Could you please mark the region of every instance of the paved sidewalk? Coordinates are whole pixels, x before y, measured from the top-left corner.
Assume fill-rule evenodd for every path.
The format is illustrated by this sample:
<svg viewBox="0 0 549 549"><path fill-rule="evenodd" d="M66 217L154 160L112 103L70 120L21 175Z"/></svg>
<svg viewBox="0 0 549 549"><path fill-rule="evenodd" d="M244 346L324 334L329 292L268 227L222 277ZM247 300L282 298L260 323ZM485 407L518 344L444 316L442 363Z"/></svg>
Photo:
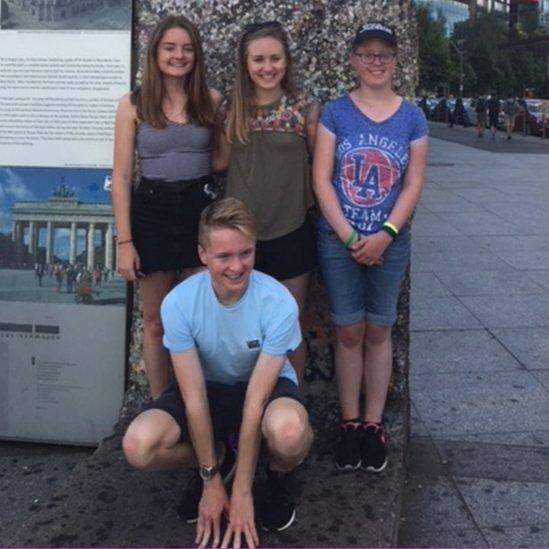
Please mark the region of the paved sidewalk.
<svg viewBox="0 0 549 549"><path fill-rule="evenodd" d="M432 133L445 139L431 139L426 189L416 216L413 234L411 325L411 362L412 430L410 476L406 487L399 542L401 546L549 546L549 203L549 140L513 138L510 148L500 132L489 153L472 131L435 125Z"/></svg>

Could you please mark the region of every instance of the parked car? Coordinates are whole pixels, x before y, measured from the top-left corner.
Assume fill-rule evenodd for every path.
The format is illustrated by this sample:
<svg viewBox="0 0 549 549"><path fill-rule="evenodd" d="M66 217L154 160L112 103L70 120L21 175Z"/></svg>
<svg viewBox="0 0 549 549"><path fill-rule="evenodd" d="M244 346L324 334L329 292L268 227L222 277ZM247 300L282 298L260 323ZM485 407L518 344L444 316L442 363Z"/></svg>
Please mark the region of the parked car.
<svg viewBox="0 0 549 549"><path fill-rule="evenodd" d="M529 134L541 136L543 135L543 127L545 124L545 135L549 137L549 102L545 102L541 100L531 99L526 99L526 105L528 113L527 124ZM520 109L515 119L514 131L523 131L524 127L524 117L525 113L523 109Z"/></svg>

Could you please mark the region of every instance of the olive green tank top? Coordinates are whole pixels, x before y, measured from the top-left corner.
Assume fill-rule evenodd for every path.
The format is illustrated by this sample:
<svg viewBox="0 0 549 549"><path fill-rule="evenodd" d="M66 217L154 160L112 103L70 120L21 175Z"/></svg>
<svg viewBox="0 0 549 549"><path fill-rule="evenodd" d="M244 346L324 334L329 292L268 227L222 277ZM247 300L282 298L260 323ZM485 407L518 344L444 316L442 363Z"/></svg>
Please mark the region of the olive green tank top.
<svg viewBox="0 0 549 549"><path fill-rule="evenodd" d="M294 96L284 96L275 103L258 107L254 111L250 122L248 142L244 144L237 140L232 143L226 190L226 195L238 198L244 202L256 217L259 240L270 240L288 234L301 226L305 221L307 211L314 203L312 189L309 156L307 148L306 131L307 117L310 109L314 102L305 95L301 94Z"/></svg>

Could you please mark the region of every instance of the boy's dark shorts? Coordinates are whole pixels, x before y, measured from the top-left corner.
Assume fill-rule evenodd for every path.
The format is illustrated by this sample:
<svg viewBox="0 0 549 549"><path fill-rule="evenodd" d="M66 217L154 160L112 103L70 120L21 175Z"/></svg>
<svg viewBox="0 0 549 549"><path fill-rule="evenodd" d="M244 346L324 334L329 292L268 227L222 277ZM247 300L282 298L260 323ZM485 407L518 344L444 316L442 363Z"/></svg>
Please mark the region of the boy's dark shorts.
<svg viewBox="0 0 549 549"><path fill-rule="evenodd" d="M248 383L244 382L231 385L212 382L206 382L208 400L214 432L214 439L223 440L231 434L239 432L242 419L242 412ZM188 429L184 404L182 400L180 391L177 385L173 384L157 399L148 405L144 410L157 409L165 411L173 417L181 429L180 441L185 443L191 441ZM299 388L292 380L285 378L279 378L268 400L268 404L278 398L284 397L296 400L305 407L305 400Z"/></svg>

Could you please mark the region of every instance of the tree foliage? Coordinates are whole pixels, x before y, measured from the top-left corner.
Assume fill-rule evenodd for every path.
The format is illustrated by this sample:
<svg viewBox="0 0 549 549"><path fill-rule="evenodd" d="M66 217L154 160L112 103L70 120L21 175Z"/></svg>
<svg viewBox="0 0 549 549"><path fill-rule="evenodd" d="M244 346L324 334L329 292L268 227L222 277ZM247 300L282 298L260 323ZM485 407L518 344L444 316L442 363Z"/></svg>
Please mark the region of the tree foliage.
<svg viewBox="0 0 549 549"><path fill-rule="evenodd" d="M429 7L424 4L417 6L417 19L419 39L419 71L420 87L429 90L433 90L441 83L448 81L451 73L451 64L448 41L446 37L445 27L446 23L442 15L437 18L433 16Z"/></svg>
<svg viewBox="0 0 549 549"><path fill-rule="evenodd" d="M516 48L509 48L509 31L507 21L494 12L478 14L475 23L468 20L456 24L449 39L444 31L444 21L442 17L434 17L429 6L422 5L417 8L418 17L420 85L433 92L442 81L448 83L451 92L457 93L459 89L460 73L460 57L456 48L463 52L464 94L488 93L494 89L499 95L510 93L521 96L526 88L534 88L536 95L543 96L549 92L547 69L543 53L526 47ZM539 31L529 19L525 19L520 30L522 39L537 35Z"/></svg>

